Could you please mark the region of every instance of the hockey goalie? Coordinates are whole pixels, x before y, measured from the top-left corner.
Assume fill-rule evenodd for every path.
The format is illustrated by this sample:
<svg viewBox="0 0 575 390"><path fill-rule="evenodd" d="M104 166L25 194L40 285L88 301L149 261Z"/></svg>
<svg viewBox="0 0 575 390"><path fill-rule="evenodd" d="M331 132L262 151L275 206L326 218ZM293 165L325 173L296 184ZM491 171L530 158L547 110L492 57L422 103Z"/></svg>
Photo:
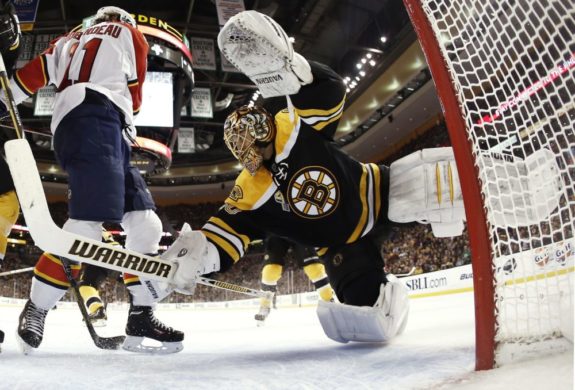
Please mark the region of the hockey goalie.
<svg viewBox="0 0 575 390"><path fill-rule="evenodd" d="M306 59L295 52L283 29L269 17L254 11L244 11L230 18L217 37L222 54L255 84L265 98L285 96L285 105L274 110L265 104L240 107L229 115L224 126L224 139L229 149L244 168L224 204L199 231L187 232L170 249L172 257L187 253L180 261L172 282L179 289L193 289L196 277L205 273L224 272L241 259L250 241L263 238L269 233L317 248L338 302L319 302L317 312L324 334L336 341L387 342L402 332L407 325L409 308L407 290L401 280L384 272L384 261L380 252L380 231L391 225L417 221L431 225L433 233L439 237L457 236L463 232L465 217L462 193L452 148L427 149L413 153L388 166L360 163L346 154L332 141L344 106L346 89L341 77L326 66ZM509 181L530 188L523 202L540 204L556 186L557 175L548 153L543 149L536 157L537 164L529 161L507 164L503 161L496 169L506 171ZM503 216L493 223L527 223L538 216L521 214L518 210L499 207ZM496 183L498 191L505 192L508 183ZM550 212L550 206L537 211L543 214ZM541 190L543 183L551 189Z"/></svg>
<svg viewBox="0 0 575 390"><path fill-rule="evenodd" d="M183 233L163 257L176 260L178 265L172 284L179 290L193 290L197 276L208 273L225 272L243 257L249 243L271 233L317 249L338 301L320 301L317 310L319 321L326 335L337 342L388 342L404 330L408 321L409 303L406 287L400 280L384 271L384 262L378 244L380 230L391 224L415 221L431 223L437 236L461 235L464 219L463 204L453 154L450 148L433 149L415 153L391 166L360 163L343 152L332 142L345 102L345 85L341 77L325 65L310 61L295 52L283 29L269 17L254 11L244 11L231 18L219 33L218 44L224 56L256 84L265 98L285 96L285 106L274 109L264 105L239 107L228 116L224 126L224 139L229 149L244 167L224 205L199 230Z"/></svg>

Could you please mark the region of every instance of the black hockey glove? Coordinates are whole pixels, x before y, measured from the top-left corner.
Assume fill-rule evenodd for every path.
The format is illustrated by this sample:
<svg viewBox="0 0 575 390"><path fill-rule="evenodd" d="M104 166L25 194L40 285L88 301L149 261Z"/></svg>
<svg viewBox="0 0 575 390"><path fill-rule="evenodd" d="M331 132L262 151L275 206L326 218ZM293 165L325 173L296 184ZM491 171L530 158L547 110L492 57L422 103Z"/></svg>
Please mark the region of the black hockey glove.
<svg viewBox="0 0 575 390"><path fill-rule="evenodd" d="M20 31L18 21L13 4L12 3L8 3L0 8L0 52L5 53L8 49L16 47L19 41L19 37Z"/></svg>
<svg viewBox="0 0 575 390"><path fill-rule="evenodd" d="M0 120L8 116L9 115L7 107L1 97L0 99Z"/></svg>

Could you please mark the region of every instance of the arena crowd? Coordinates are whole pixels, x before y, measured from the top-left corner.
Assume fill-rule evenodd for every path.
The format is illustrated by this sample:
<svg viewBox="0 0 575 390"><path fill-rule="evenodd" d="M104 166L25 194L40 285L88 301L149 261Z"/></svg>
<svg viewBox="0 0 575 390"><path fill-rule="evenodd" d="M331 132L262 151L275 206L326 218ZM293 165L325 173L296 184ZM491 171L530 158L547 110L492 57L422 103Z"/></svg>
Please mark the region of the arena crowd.
<svg viewBox="0 0 575 390"><path fill-rule="evenodd" d="M391 228L381 246L381 250L385 259L387 271L396 274L430 272L470 263L470 255L467 231L461 236L449 239L438 239L434 237L429 226L414 223L409 226L395 227ZM214 213L222 203L181 204L173 206L159 207L158 212L164 224L164 231L173 234L162 241L162 245L169 245L176 230L186 221L196 230ZM259 288L264 249L261 243L252 244L246 256L229 272L220 276L221 280L255 289ZM449 140L445 126L442 122L438 122L424 133L392 150L382 162L388 164L401 157L419 149L430 147L449 146ZM284 275L278 284L278 294L289 294L313 291L313 286L303 272L288 255ZM22 269L32 267L41 251L30 242L26 245L11 244L2 271ZM212 301L242 299L246 297L229 291L199 285L194 296L187 296L175 293L166 298L166 302ZM0 295L6 297L27 298L30 287L30 272L25 272L2 277L0 281ZM128 295L118 274L113 273L101 286L101 295L105 302L127 301ZM67 205L63 203L51 203L50 208L54 221L61 225L67 218ZM104 226L109 230L121 230L119 226ZM18 224L25 226L25 221L21 218ZM27 232L16 232L24 238ZM67 294L66 299L73 299L71 294ZM118 235L117 239L121 243L122 237Z"/></svg>

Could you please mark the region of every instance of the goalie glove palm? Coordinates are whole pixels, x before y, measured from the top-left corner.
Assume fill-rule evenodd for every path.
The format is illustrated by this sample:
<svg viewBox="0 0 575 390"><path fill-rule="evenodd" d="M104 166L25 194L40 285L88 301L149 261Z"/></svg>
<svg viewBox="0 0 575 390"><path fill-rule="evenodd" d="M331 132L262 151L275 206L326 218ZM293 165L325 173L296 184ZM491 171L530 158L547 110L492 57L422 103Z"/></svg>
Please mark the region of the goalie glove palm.
<svg viewBox="0 0 575 390"><path fill-rule="evenodd" d="M264 98L294 94L298 92L301 86L310 83L313 79L310 67L306 59L293 51L292 45L285 31L272 19L266 15L253 11L245 11L237 14L228 20L218 35L218 46L225 57L239 70L252 80L258 87Z"/></svg>

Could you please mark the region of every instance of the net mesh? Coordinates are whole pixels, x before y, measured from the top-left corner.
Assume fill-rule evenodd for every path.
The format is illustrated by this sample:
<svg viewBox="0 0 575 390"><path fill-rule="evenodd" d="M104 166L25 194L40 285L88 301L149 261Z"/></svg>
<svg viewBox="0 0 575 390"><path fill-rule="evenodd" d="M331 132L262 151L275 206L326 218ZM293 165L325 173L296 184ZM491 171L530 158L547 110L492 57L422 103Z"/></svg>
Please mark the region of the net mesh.
<svg viewBox="0 0 575 390"><path fill-rule="evenodd" d="M573 288L575 192L575 137L574 133L575 115L575 3L571 0L422 0L422 5L438 41L457 94L479 176L491 243L496 309L496 363L549 349L572 348L572 344L565 344L563 336L573 335Z"/></svg>

